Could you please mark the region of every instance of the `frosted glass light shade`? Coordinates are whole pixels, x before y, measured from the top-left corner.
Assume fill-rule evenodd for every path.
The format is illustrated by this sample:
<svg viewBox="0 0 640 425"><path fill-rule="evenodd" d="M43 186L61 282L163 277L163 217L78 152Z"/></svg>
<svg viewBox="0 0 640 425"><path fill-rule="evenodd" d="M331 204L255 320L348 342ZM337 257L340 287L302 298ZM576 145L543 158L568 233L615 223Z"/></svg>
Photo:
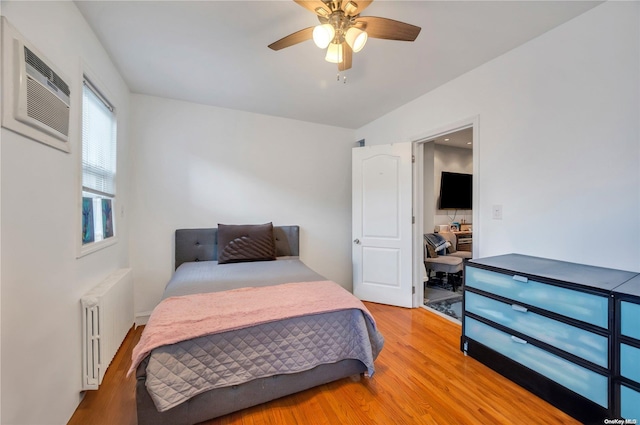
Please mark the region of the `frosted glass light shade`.
<svg viewBox="0 0 640 425"><path fill-rule="evenodd" d="M314 42L318 47L322 49L327 48L335 36L335 30L333 26L329 24L323 24L315 27L313 31L313 38Z"/></svg>
<svg viewBox="0 0 640 425"><path fill-rule="evenodd" d="M343 60L343 53L342 44L331 43L328 47L326 55L325 60L332 63L341 63Z"/></svg>
<svg viewBox="0 0 640 425"><path fill-rule="evenodd" d="M345 40L350 47L352 48L353 52L358 52L363 49L366 43L368 36L366 32L354 27L350 27L347 31L345 35Z"/></svg>

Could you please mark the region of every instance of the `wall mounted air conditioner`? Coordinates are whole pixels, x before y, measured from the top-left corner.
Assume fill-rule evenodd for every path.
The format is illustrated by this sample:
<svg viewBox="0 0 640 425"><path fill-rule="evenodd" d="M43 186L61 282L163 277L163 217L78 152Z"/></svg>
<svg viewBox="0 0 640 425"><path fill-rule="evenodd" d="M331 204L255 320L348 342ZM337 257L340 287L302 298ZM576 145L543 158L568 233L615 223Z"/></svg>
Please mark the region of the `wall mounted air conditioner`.
<svg viewBox="0 0 640 425"><path fill-rule="evenodd" d="M32 139L69 153L70 99L70 90L67 81L56 67L51 63L32 45L21 36L8 22L6 18L1 17L2 31L2 126L8 129Z"/></svg>

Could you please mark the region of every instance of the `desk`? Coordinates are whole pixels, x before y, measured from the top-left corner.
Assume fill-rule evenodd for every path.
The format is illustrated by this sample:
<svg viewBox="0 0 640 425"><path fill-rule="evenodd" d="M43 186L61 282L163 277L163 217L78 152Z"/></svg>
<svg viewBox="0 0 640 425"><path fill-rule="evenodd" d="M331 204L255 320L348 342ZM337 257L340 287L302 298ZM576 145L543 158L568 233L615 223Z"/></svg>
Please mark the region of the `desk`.
<svg viewBox="0 0 640 425"><path fill-rule="evenodd" d="M472 231L456 231L452 233L456 235L457 244L456 245L456 250L463 251L467 251L472 252Z"/></svg>

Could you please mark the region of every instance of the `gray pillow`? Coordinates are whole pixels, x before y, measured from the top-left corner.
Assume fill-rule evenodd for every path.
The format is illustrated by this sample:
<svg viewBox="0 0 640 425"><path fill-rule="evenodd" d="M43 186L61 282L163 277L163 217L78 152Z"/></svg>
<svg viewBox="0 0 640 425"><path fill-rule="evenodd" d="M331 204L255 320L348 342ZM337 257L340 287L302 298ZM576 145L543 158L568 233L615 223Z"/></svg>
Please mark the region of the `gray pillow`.
<svg viewBox="0 0 640 425"><path fill-rule="evenodd" d="M232 225L218 224L218 264L241 262L276 260L276 249L272 223L257 225Z"/></svg>

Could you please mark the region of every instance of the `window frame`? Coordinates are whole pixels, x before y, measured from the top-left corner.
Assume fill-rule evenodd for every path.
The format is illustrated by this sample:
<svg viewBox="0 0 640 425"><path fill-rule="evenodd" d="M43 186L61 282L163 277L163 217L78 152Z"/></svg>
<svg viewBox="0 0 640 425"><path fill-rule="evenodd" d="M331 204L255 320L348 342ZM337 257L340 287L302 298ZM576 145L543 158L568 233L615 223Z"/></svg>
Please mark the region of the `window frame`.
<svg viewBox="0 0 640 425"><path fill-rule="evenodd" d="M118 221L118 216L117 211L120 206L117 180L119 160L118 159L118 116L117 112L118 108L112 100L115 97L106 89L106 85L83 63L80 68L79 79L79 89L76 89L75 104L78 105L76 114L78 122L76 127L78 132L77 185L77 200L76 210L77 214L76 225L77 230L76 234L77 254L77 259L92 253L117 244L119 240ZM82 129L83 123L83 96L85 80L89 81L90 88L104 101L111 106L115 122L116 152L116 171L114 195L106 198L112 200L112 215L114 234L113 236L99 241L83 244L82 238L83 232L82 226L83 204L83 194L85 193L83 185L83 133Z"/></svg>

